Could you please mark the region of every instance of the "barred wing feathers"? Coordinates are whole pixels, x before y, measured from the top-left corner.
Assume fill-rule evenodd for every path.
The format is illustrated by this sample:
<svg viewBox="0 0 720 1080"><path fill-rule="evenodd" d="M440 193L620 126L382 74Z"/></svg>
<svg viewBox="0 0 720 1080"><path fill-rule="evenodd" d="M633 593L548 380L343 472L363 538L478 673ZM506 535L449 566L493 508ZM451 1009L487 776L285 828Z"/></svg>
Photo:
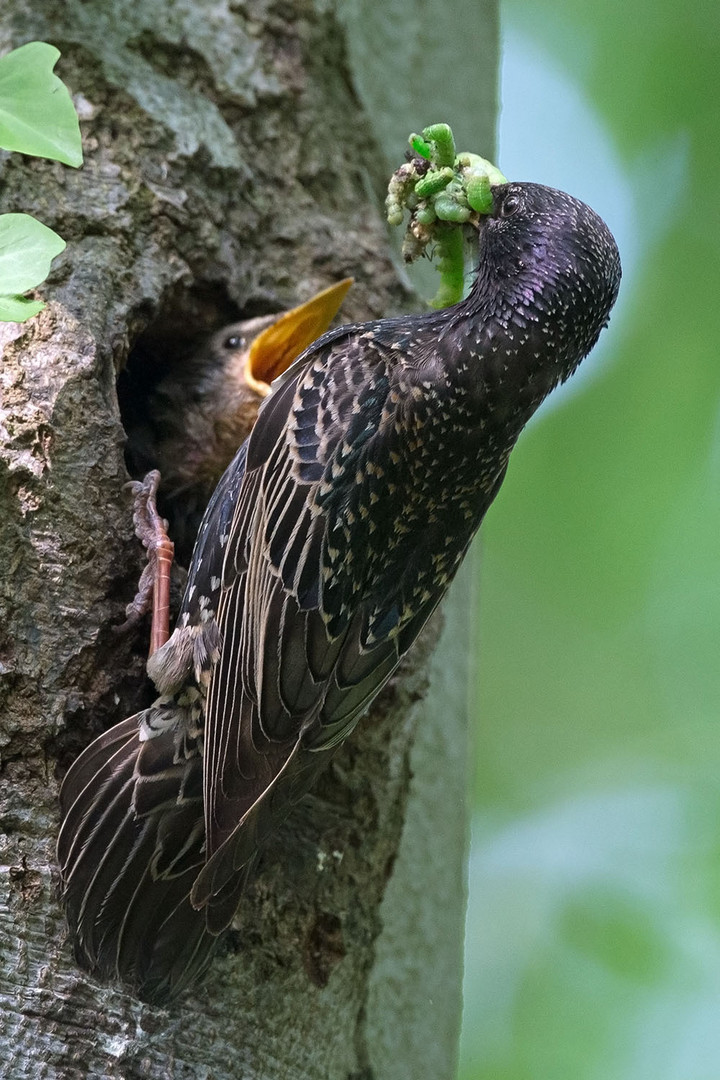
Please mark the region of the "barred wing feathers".
<svg viewBox="0 0 720 1080"><path fill-rule="evenodd" d="M396 437L395 422L401 399L391 388L385 347L369 333L351 332L322 339L269 399L248 442L247 469L234 514L225 559L217 622L224 646L209 686L204 764L204 791L208 862L195 883L191 902L208 910L208 924L218 933L233 915L231 895L236 874L327 764L327 755L348 735L362 712L399 663L398 627L401 604L396 596L376 597L373 576L393 524L387 512L387 489L380 500L376 461L384 460ZM423 623L435 606L438 595L423 613Z"/></svg>

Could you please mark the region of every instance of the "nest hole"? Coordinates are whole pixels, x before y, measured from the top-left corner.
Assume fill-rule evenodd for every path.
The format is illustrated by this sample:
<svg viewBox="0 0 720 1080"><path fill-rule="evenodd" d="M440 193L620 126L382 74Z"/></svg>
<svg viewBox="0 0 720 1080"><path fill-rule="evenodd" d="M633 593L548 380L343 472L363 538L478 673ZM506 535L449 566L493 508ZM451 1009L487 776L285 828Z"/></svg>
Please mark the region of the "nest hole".
<svg viewBox="0 0 720 1080"><path fill-rule="evenodd" d="M178 420L173 415L173 401L180 415L180 402L191 402L201 379L204 360L203 346L213 334L226 325L271 312L273 306L256 299L241 310L231 299L222 285L215 282L176 287L168 293L152 316L137 314L142 327L117 378L117 392L120 415L127 437L124 460L132 479L142 479L150 470L157 469L164 475L167 464L160 451ZM186 500L161 480L158 496L158 509L167 520L169 534L176 547L176 557L183 566L188 567L197 529L209 497L209 491L188 491Z"/></svg>
<svg viewBox="0 0 720 1080"><path fill-rule="evenodd" d="M220 285L209 284L175 288L164 298L153 317L140 315L137 320L145 325L137 336L117 380L117 390L121 421L127 434L126 463L130 474L135 480L140 478L150 469L158 466L146 462L146 453L138 443L139 432L143 425L153 422L154 391L163 380L172 377L174 370L179 370L202 345L203 341L217 329L245 316Z"/></svg>

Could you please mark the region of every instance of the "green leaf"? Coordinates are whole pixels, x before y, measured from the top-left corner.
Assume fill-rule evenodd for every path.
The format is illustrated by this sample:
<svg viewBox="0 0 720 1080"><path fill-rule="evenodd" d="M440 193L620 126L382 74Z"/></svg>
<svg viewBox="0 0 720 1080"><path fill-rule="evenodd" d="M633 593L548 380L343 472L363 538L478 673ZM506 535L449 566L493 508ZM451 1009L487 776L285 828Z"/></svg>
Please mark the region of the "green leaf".
<svg viewBox="0 0 720 1080"><path fill-rule="evenodd" d="M58 77L53 74L53 68L60 55L58 48L42 42L32 42L13 51L0 59L0 148L60 161L76 168L82 164L82 152L78 118L68 90Z"/></svg>
<svg viewBox="0 0 720 1080"><path fill-rule="evenodd" d="M47 277L52 259L63 251L67 244L55 232L27 214L6 214L0 216L0 294L22 293L39 284Z"/></svg>
<svg viewBox="0 0 720 1080"><path fill-rule="evenodd" d="M32 300L17 296L0 296L0 322L23 322L35 315L46 306L42 301Z"/></svg>

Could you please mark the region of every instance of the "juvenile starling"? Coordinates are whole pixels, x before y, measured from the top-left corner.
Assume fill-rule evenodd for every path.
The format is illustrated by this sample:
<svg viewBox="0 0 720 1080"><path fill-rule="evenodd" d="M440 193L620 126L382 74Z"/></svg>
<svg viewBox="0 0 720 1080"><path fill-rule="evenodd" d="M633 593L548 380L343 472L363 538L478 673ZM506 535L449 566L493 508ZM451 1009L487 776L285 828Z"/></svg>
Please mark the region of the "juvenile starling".
<svg viewBox="0 0 720 1080"><path fill-rule="evenodd" d="M613 237L595 213L579 201L543 185L512 183L494 187L492 211L480 226L478 272L468 299L444 311L346 326L323 335L281 378L261 409L257 424L221 480L200 528L178 626L147 666L160 695L150 708L118 725L95 741L70 769L63 786L59 852L67 911L79 960L92 970L128 981L143 998L173 998L204 970L218 935L229 925L258 849L312 782L397 666L440 601L505 475L509 455L523 426L549 392L572 373L605 327L620 284L620 261Z"/></svg>
<svg viewBox="0 0 720 1080"><path fill-rule="evenodd" d="M329 327L353 281L349 277L323 290L301 305L280 314L265 315L229 324L206 338L199 347L173 357L147 394L137 392L131 371L122 373L120 391L127 405L128 465L135 476L159 469L163 479L158 501L161 514L168 518L179 559L187 567L203 513L221 475L252 428L260 405L269 392L271 383L297 356ZM147 379L147 369L159 365L146 362L140 375ZM137 410L137 397L141 397L143 409Z"/></svg>

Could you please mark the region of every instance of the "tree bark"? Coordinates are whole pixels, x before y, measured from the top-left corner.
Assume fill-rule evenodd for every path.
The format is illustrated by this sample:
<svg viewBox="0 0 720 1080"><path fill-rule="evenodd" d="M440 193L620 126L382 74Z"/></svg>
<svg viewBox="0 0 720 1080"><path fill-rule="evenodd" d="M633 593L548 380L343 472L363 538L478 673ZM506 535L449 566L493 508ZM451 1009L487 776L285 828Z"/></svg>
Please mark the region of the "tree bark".
<svg viewBox="0 0 720 1080"><path fill-rule="evenodd" d="M15 155L2 159L3 209L32 212L69 242L42 294L50 301L36 320L0 326L4 360L0 374L0 845L0 1077L339 1078L451 1077L458 1024L464 845L464 666L467 647L467 587L448 614L448 631L431 661L443 619L437 619L316 790L304 801L266 855L221 954L199 988L168 1011L143 1005L118 986L101 986L75 965L58 902L54 856L58 780L84 744L146 702L145 636L116 634L142 562L129 511L115 377L141 331L172 335L291 305L346 274L357 280L342 313L348 321L392 314L416 304L395 268L380 210L386 167L358 94L372 107L377 80L365 62L374 33L368 11L319 1L268 2L27 0L0 17L0 45L11 48L33 39L49 40L63 51L59 73L75 93L87 156L82 171ZM481 146L488 149L495 69L488 60L471 93L482 99ZM403 132L444 117L436 93L399 124ZM491 58L495 41L494 13L463 0L475 30L485 28ZM385 55L385 77L407 87L418 74L407 56L397 71ZM417 35L410 0L395 8ZM432 41L445 14L438 2ZM418 718L423 735L412 747Z"/></svg>

